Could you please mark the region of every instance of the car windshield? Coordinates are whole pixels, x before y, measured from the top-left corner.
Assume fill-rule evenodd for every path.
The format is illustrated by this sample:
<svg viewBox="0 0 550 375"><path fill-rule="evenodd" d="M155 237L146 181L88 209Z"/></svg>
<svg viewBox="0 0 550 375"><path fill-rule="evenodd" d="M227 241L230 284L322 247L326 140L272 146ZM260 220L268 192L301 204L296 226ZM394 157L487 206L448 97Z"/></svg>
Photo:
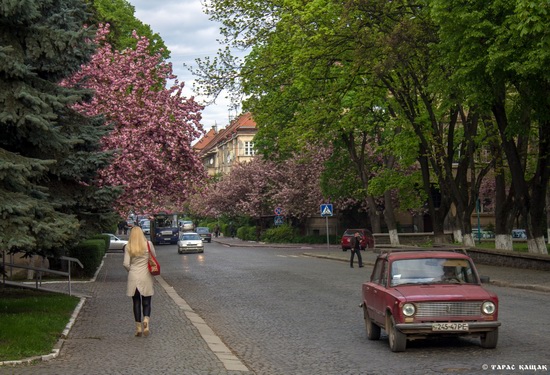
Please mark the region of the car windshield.
<svg viewBox="0 0 550 375"><path fill-rule="evenodd" d="M393 261L391 267L391 286L407 284L479 284L470 262L466 259L438 258L422 258L420 259L406 259Z"/></svg>
<svg viewBox="0 0 550 375"><path fill-rule="evenodd" d="M185 234L181 236L180 240L184 241L195 240L199 240L201 239L199 235L197 234Z"/></svg>

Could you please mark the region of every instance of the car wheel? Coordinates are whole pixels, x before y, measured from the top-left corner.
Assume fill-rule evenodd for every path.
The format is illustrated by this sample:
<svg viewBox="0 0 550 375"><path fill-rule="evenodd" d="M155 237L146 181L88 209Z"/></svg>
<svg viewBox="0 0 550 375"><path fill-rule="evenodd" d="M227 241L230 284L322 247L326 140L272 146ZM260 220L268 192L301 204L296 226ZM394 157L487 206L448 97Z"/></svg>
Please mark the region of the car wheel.
<svg viewBox="0 0 550 375"><path fill-rule="evenodd" d="M377 325L373 323L368 314L368 312L366 307L364 304L363 308L364 312L364 317L367 335L368 340L379 340L380 338L381 332L381 328Z"/></svg>
<svg viewBox="0 0 550 375"><path fill-rule="evenodd" d="M498 340L498 328L494 330L481 335L480 339L481 343L481 347L489 349L493 349L496 348Z"/></svg>
<svg viewBox="0 0 550 375"><path fill-rule="evenodd" d="M182 251L178 249L178 254L182 254Z"/></svg>
<svg viewBox="0 0 550 375"><path fill-rule="evenodd" d="M386 319L388 319L389 328L387 329L390 348L393 352L401 352L405 351L406 347L406 335L396 329L393 315Z"/></svg>

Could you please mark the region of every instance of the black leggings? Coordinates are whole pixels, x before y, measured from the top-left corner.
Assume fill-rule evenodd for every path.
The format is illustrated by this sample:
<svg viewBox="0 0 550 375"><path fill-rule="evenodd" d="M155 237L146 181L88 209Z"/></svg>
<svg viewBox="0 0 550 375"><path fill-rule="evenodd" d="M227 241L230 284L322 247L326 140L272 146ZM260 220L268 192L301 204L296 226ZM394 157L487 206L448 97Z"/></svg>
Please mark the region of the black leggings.
<svg viewBox="0 0 550 375"><path fill-rule="evenodd" d="M136 287L135 295L132 297L133 301L133 310L136 323L137 322L141 322L141 312L143 308L143 317L150 317L151 309L151 296L142 296Z"/></svg>

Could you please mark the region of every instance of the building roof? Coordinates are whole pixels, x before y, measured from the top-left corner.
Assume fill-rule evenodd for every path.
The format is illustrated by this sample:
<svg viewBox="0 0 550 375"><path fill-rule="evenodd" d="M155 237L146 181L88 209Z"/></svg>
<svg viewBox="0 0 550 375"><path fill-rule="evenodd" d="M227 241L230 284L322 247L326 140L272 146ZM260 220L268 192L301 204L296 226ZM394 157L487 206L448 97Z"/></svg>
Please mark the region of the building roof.
<svg viewBox="0 0 550 375"><path fill-rule="evenodd" d="M217 134L217 130L215 128L211 128L193 147L196 151L200 151L207 147L215 138Z"/></svg>
<svg viewBox="0 0 550 375"><path fill-rule="evenodd" d="M235 137L238 132L250 130L255 132L256 128L256 124L251 114L249 112L241 115L230 123L227 127L218 131L214 129L210 129L205 136L200 139L193 147L198 152L203 155L207 153L218 145L223 143Z"/></svg>

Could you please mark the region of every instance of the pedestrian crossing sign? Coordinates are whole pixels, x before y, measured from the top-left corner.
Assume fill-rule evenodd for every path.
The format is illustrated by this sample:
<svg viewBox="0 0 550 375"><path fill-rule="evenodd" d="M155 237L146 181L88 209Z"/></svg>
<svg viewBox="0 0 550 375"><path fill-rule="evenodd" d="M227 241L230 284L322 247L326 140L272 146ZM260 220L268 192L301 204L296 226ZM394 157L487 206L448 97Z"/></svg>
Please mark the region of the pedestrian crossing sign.
<svg viewBox="0 0 550 375"><path fill-rule="evenodd" d="M333 216L333 205L331 204L323 204L320 206L321 216L325 217L328 216Z"/></svg>

